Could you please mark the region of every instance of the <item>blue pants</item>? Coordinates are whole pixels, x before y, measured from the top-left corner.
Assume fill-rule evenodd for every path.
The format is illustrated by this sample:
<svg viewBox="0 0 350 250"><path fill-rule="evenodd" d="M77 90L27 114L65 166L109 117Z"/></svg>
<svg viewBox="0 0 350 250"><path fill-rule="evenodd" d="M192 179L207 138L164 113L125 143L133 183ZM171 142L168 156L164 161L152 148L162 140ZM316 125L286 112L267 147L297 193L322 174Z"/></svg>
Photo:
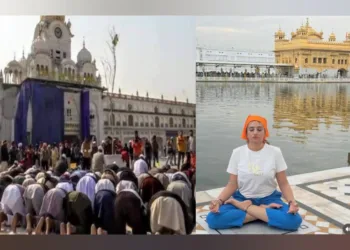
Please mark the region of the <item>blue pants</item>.
<svg viewBox="0 0 350 250"><path fill-rule="evenodd" d="M298 230L299 226L301 225L302 219L298 212L296 215L287 213L289 209L289 206L281 200L281 192L277 191L268 196L263 198L250 199L254 205L258 206L261 205L268 205L272 203L275 203L283 205L281 208L276 209L270 208L266 208L266 211L268 219L268 226L290 231L294 231ZM207 217L207 222L209 227L213 229L227 229L235 227L242 227L247 213L245 211L241 210L230 204L223 204L219 209L219 213L214 213L210 212ZM241 202L247 200L239 191L236 191L233 196L233 198Z"/></svg>

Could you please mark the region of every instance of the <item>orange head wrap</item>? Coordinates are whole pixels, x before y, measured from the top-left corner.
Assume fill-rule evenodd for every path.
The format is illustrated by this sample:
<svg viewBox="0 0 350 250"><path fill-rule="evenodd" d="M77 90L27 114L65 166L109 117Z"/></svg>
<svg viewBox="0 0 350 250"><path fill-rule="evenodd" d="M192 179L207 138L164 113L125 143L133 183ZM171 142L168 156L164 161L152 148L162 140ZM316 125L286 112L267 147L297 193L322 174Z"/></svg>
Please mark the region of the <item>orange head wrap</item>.
<svg viewBox="0 0 350 250"><path fill-rule="evenodd" d="M260 122L263 126L265 131L265 135L264 139L265 139L269 136L269 132L267 126L267 120L263 117L255 115L248 115L248 116L245 122L242 133L241 138L245 140L247 140L247 128L250 122L255 121Z"/></svg>

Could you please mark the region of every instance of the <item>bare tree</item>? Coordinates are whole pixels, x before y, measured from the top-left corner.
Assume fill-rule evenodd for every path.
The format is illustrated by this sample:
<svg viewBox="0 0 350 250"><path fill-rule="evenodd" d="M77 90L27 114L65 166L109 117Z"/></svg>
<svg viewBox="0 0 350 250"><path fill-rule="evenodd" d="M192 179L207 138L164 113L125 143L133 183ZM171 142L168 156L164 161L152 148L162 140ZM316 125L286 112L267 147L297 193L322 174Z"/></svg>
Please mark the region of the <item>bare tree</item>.
<svg viewBox="0 0 350 250"><path fill-rule="evenodd" d="M119 41L119 35L116 33L114 25L111 30L109 32L109 36L110 40L106 41L110 54L111 58L109 57L106 58L101 60L104 72L105 83L105 87L112 93L114 93L115 84L116 72L117 61L116 60L116 48ZM108 95L110 103L110 113L111 115L113 111L113 108L112 95ZM108 117L108 122L110 122L110 115Z"/></svg>
<svg viewBox="0 0 350 250"><path fill-rule="evenodd" d="M102 59L101 62L103 67L106 85L107 88L111 90L112 93L114 93L115 84L116 70L117 65L116 56L116 48L119 41L119 35L115 32L115 27L111 27L113 28L109 31L109 36L110 40L106 41L111 57L112 58Z"/></svg>

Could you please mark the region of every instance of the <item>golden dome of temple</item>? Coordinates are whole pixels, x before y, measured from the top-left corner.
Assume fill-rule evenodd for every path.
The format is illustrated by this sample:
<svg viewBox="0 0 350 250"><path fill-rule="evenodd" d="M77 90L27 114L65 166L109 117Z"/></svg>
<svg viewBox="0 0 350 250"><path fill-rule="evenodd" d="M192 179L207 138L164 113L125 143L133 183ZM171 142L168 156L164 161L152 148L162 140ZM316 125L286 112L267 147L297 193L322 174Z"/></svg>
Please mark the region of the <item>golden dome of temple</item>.
<svg viewBox="0 0 350 250"><path fill-rule="evenodd" d="M285 32L282 31L280 27L279 29L276 33L275 31L275 39L277 40L281 40L285 38Z"/></svg>
<svg viewBox="0 0 350 250"><path fill-rule="evenodd" d="M329 37L329 41L336 41L336 37L334 33L335 32L332 32Z"/></svg>

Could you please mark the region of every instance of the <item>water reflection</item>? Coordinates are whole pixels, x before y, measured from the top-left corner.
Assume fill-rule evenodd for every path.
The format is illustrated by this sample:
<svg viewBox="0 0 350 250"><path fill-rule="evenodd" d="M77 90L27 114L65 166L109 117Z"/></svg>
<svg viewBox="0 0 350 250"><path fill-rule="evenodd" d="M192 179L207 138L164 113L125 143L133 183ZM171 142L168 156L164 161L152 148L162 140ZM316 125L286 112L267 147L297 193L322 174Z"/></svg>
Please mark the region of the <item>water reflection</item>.
<svg viewBox="0 0 350 250"><path fill-rule="evenodd" d="M346 132L349 130L350 120L349 109L348 86L344 85L318 84L307 85L277 84L274 105L274 122L273 127L278 131L284 128L291 129L299 132L300 135L291 137L296 141L301 143L305 143L311 131L317 131L321 129L321 125L324 124L327 130L331 129L332 125L337 125L333 127L339 131Z"/></svg>
<svg viewBox="0 0 350 250"><path fill-rule="evenodd" d="M347 166L347 154L350 148L349 132L350 122L350 84L295 84L279 83L275 84L263 83L197 83L197 114L198 118L197 131L198 170L197 174L199 190L221 187L227 182L226 168L232 149L245 143L240 139L241 130L247 114L259 114L266 117L269 124L270 136L269 141L274 145L281 147L289 168L289 174L297 174L339 167Z"/></svg>

